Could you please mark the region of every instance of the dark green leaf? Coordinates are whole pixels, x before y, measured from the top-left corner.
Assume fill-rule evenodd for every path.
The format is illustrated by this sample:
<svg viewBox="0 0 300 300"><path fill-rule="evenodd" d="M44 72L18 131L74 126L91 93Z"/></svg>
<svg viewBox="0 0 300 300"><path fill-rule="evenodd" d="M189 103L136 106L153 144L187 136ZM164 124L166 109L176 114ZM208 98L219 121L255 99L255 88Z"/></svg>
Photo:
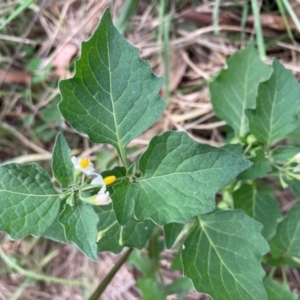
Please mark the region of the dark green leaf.
<svg viewBox="0 0 300 300"><path fill-rule="evenodd" d="M275 58L272 65L273 69L273 72L269 80L260 84L256 101L256 110L247 110L246 115L248 116L250 129L251 133L261 142L265 144L267 148L285 137L289 133L293 131L298 126L297 115L300 108L299 98L300 99L299 85L291 72L286 70Z"/></svg>
<svg viewBox="0 0 300 300"><path fill-rule="evenodd" d="M155 227L155 224L150 220L146 220L142 222L132 221L134 220L130 220L123 226L122 237L121 235L123 244L124 245L128 247L133 247L138 249L142 249L145 245L152 233Z"/></svg>
<svg viewBox="0 0 300 300"><path fill-rule="evenodd" d="M120 238L121 228L118 223L113 209L111 203L110 205L100 206L95 207L95 210L99 217L100 221L98 224L98 237L99 239L97 243L99 252L105 251L109 251L115 253L119 253L123 249L123 245L120 245ZM101 234L99 237L99 232Z"/></svg>
<svg viewBox="0 0 300 300"><path fill-rule="evenodd" d="M277 230L275 237L270 241L271 253L275 259L282 258L285 263L292 267L299 267L300 265L300 212L300 205L292 207L279 224Z"/></svg>
<svg viewBox="0 0 300 300"><path fill-rule="evenodd" d="M182 230L184 226L184 224L176 223L171 223L164 225L164 234L166 246L169 250L172 247L176 240L178 236Z"/></svg>
<svg viewBox="0 0 300 300"><path fill-rule="evenodd" d="M184 269L184 274L192 280L197 291L207 293L215 300L224 299L247 300L267 300L267 296L262 281L264 273L260 263L261 256L265 254L268 250L268 245L260 233L262 225L249 217L243 212L238 210L215 213L198 217L198 225L185 240L182 252L182 258Z"/></svg>
<svg viewBox="0 0 300 300"><path fill-rule="evenodd" d="M269 172L273 169L270 163L267 159L265 154L263 150L259 149L255 152L255 157L251 158L250 161L253 162L253 165L245 171L240 174L239 173L238 179L254 179L263 177Z"/></svg>
<svg viewBox="0 0 300 300"><path fill-rule="evenodd" d="M62 224L57 220L55 220L42 234L41 236L61 243L69 243L65 236L64 228Z"/></svg>
<svg viewBox="0 0 300 300"><path fill-rule="evenodd" d="M25 165L11 163L0 166L0 204L1 208L0 217L0 230L6 231L10 235L12 239L16 239L31 235L39 236L53 223L59 212L60 203L59 196L52 184L48 173L38 165L34 163Z"/></svg>
<svg viewBox="0 0 300 300"><path fill-rule="evenodd" d="M289 287L287 284L281 283L280 283L269 277L265 277L263 281L265 287L268 295L268 299L271 300L298 300L299 296L291 292Z"/></svg>
<svg viewBox="0 0 300 300"><path fill-rule="evenodd" d="M61 113L74 129L88 135L91 141L98 143L108 143L114 146L123 159L125 156L125 147L131 140L138 136L156 121L161 115L165 107L165 101L160 98L158 93L163 83L163 79L157 77L152 74L149 63L139 58L139 51L123 38L113 25L108 8L103 15L99 26L93 34L90 40L82 44L81 58L76 63L76 72L72 79L61 81L59 86L62 96L62 101L59 106Z"/></svg>
<svg viewBox="0 0 300 300"><path fill-rule="evenodd" d="M114 211L115 211L116 217L120 225L124 225L134 214L135 199L139 189L139 186L135 184L131 184L127 179L123 179L114 189L115 191L113 195L112 195Z"/></svg>
<svg viewBox="0 0 300 300"><path fill-rule="evenodd" d="M149 220L142 222L138 222L130 219L122 228L118 223L114 211L111 204L110 205L94 207L99 217L100 221L98 225L98 238L100 238L98 242L98 251L110 251L115 253L119 253L122 250L123 246L133 247L135 248L142 249L151 235L155 226L153 222Z"/></svg>
<svg viewBox="0 0 300 300"><path fill-rule="evenodd" d="M56 179L61 185L63 188L67 188L72 182L73 184L74 170L74 166L71 160L71 151L64 137L60 132L57 136L54 147L52 157L52 167L53 173Z"/></svg>
<svg viewBox="0 0 300 300"><path fill-rule="evenodd" d="M275 232L277 227L277 223L280 218L280 210L277 201L272 197L268 195L261 192L257 191L255 187L251 185L246 184L241 186L238 190L233 193L234 205L236 209L243 209L246 213L248 215L263 224L262 235L268 240L273 236Z"/></svg>
<svg viewBox="0 0 300 300"><path fill-rule="evenodd" d="M278 147L272 151L272 159L275 161L286 161L292 158L298 153L300 153L300 148L292 146L280 146Z"/></svg>
<svg viewBox="0 0 300 300"><path fill-rule="evenodd" d="M227 122L234 130L236 135L241 136L245 136L249 131L248 120L245 114L245 110L248 108L255 108L255 100L257 93L259 83L268 79L271 73L271 69L261 61L252 43L243 50L235 53L227 60L227 68L221 71L217 78L209 85L211 95L211 99L216 115Z"/></svg>
<svg viewBox="0 0 300 300"><path fill-rule="evenodd" d="M240 144L227 144L221 147L221 148L234 153L241 156L243 153L243 146Z"/></svg>
<svg viewBox="0 0 300 300"><path fill-rule="evenodd" d="M91 205L83 203L82 201L79 201L73 206L66 204L63 211L60 215L58 219L60 223L64 226L66 239L70 242L72 242L87 256L91 259L95 261L97 260L97 246L96 242L97 238L97 225L99 221L98 215L95 213L94 209Z"/></svg>
<svg viewBox="0 0 300 300"><path fill-rule="evenodd" d="M139 161L139 165L142 176L136 179L139 189L135 205L135 214L138 219L142 220L150 218L160 225L174 222L185 223L191 219L195 215L207 213L215 208L215 194L234 179L239 173L249 167L252 163L228 151L203 144L198 143L183 132L175 132L169 131L153 138L150 143L146 151L141 157ZM133 183L130 188L135 185Z"/></svg>

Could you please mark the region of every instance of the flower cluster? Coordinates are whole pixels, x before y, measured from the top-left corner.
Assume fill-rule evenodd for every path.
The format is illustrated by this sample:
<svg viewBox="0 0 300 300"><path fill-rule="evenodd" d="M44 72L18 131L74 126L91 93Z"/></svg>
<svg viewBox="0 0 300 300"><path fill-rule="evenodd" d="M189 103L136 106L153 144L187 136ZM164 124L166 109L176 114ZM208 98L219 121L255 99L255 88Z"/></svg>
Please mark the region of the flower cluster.
<svg viewBox="0 0 300 300"><path fill-rule="evenodd" d="M107 185L111 184L116 181L116 177L114 176L110 176L103 178L100 174L96 173L93 165L91 161L87 158L76 158L74 155L71 159L75 169L76 170L90 176L94 175L96 177L91 181L91 185L100 185L102 186L100 190L97 195L93 198L92 204L97 205L105 205L109 204L112 201L109 195L109 193L106 189Z"/></svg>

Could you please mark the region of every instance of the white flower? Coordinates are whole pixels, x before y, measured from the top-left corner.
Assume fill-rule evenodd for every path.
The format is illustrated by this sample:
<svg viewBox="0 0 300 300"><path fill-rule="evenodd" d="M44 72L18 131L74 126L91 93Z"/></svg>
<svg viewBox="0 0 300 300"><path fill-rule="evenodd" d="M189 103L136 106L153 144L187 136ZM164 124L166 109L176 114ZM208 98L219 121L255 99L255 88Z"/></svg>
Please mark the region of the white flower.
<svg viewBox="0 0 300 300"><path fill-rule="evenodd" d="M297 165L293 170L294 173L300 172L300 153L297 153L292 159L291 161L294 162L298 163L298 167Z"/></svg>
<svg viewBox="0 0 300 300"><path fill-rule="evenodd" d="M300 153L297 153L294 157L295 161L299 164L300 164Z"/></svg>
<svg viewBox="0 0 300 300"><path fill-rule="evenodd" d="M72 162L76 170L80 171L86 174L87 175L91 175L95 174L95 170L91 161L87 158L78 158L74 156L71 159Z"/></svg>
<svg viewBox="0 0 300 300"><path fill-rule="evenodd" d="M97 175L91 182L91 184L101 184L102 186L96 197L93 202L94 202L95 205L106 205L111 203L112 201L110 197L109 198L109 193L110 192L106 191L106 184L101 175L97 174Z"/></svg>

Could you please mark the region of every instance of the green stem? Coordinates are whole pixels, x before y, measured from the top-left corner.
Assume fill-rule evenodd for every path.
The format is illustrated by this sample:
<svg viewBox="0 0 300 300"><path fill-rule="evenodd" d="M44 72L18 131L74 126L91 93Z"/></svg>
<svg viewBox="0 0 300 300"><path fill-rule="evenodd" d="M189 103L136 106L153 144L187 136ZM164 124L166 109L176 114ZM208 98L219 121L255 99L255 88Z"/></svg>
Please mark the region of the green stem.
<svg viewBox="0 0 300 300"><path fill-rule="evenodd" d="M126 155L126 152L124 148L120 147L120 153L119 151L120 157L123 163L125 168L126 168L127 171L130 165L128 159Z"/></svg>
<svg viewBox="0 0 300 300"><path fill-rule="evenodd" d="M64 284L82 286L89 288L90 288L90 284L83 282L75 280L71 280L54 277L44 275L40 274L37 274L33 272L25 270L18 265L12 260L3 252L1 248L0 249L0 256L3 261L9 266L21 274L29 278L36 280L47 282L51 282L60 284Z"/></svg>
<svg viewBox="0 0 300 300"><path fill-rule="evenodd" d="M274 275L277 268L275 265L274 267L272 267L268 275L268 277L273 278Z"/></svg>
<svg viewBox="0 0 300 300"><path fill-rule="evenodd" d="M122 266L127 260L133 249L134 248L129 248L121 258L106 276L101 282L98 286L94 292L88 299L89 300L98 300L104 291L115 275L119 270Z"/></svg>

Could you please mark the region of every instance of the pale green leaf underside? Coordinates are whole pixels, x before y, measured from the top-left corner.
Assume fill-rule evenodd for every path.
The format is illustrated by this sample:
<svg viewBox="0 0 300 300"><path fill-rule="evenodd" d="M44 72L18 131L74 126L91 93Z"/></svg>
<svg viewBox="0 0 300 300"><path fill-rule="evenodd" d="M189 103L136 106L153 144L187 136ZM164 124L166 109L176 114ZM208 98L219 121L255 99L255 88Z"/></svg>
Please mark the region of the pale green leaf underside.
<svg viewBox="0 0 300 300"><path fill-rule="evenodd" d="M91 205L83 203L82 201L78 201L78 203L74 206L65 205L64 209L58 218L59 222L63 225L65 232L65 236L68 241L73 243L87 256L91 259L95 261L97 260L97 246L96 242L98 233L97 229L97 225L99 221L99 217L95 212L93 207Z"/></svg>
<svg viewBox="0 0 300 300"><path fill-rule="evenodd" d="M133 139L138 136L156 121L162 113L165 107L165 101L157 94L163 83L163 79L157 77L152 74L149 63L142 60L139 56L139 51L123 38L113 25L108 8L103 15L99 26L88 41L83 43L81 57L76 63L76 73L72 79L60 81L60 89L62 96L62 101L59 106L61 112L65 119L78 131L87 134L91 141L98 143L108 143L114 146L123 157L125 146Z"/></svg>
<svg viewBox="0 0 300 300"><path fill-rule="evenodd" d="M198 143L183 132L175 132L169 131L153 138L150 143L146 151L141 157L139 161L139 166L142 176L131 186L138 185L139 189L136 197L135 210L135 214L138 219L143 220L151 218L157 223L162 225L173 222L182 223L186 223L195 215L207 213L215 208L215 194L234 179L239 173L249 167L251 163L239 156L228 151L203 144ZM118 186L114 187L117 191Z"/></svg>
<svg viewBox="0 0 300 300"><path fill-rule="evenodd" d="M249 127L248 120L245 114L245 110L249 108L255 108L255 100L257 93L259 83L266 80L270 75L272 70L261 61L252 43L251 42L244 50L237 52L230 57L227 62L228 68L221 71L217 78L209 85L211 95L211 99L216 115L227 122L234 130L236 135L241 136L245 136L249 131Z"/></svg>
<svg viewBox="0 0 300 300"><path fill-rule="evenodd" d="M268 300L297 300L299 299L298 295L295 294L291 292L289 286L286 284L280 283L269 277L265 277L263 281L265 287L268 295Z"/></svg>
<svg viewBox="0 0 300 300"><path fill-rule="evenodd" d="M67 188L73 181L74 166L71 160L71 151L64 137L60 132L57 136L53 151L52 158L52 167L53 173L56 179L61 185L63 188Z"/></svg>
<svg viewBox="0 0 300 300"><path fill-rule="evenodd" d="M268 250L268 246L260 233L262 227L259 223L247 216L240 210L220 212L200 217L198 225L185 240L182 252L182 260L184 268L184 274L192 280L197 291L207 293L215 300L226 300L230 299L241 300L267 300L266 292L262 283L264 272L260 263L261 256L265 254Z"/></svg>
<svg viewBox="0 0 300 300"><path fill-rule="evenodd" d="M246 213L248 215L258 221L263 225L262 234L268 241L275 232L277 225L277 221L280 217L280 212L278 204L276 200L270 196L261 192L257 191L253 186L246 184L241 186L238 190L233 193L234 205L236 209L243 209Z"/></svg>
<svg viewBox="0 0 300 300"><path fill-rule="evenodd" d="M0 204L1 208L0 215L0 230L6 231L14 240L29 235L33 235L37 236L46 230L56 218L59 212L60 203L59 196L53 186L50 178L46 171L38 165L34 163L25 165L11 163L0 166Z"/></svg>
<svg viewBox="0 0 300 300"><path fill-rule="evenodd" d="M281 258L284 262L292 267L296 266L300 266L300 213L300 205L292 207L282 221L279 223L275 237L270 241L271 253L273 257L277 259Z"/></svg>
<svg viewBox="0 0 300 300"><path fill-rule="evenodd" d="M299 85L291 72L287 70L275 58L272 65L273 72L269 80L260 84L256 101L256 110L248 110L246 113L249 119L249 124L251 133L254 134L257 139L268 147L282 139L289 133L293 131L298 125L297 114L300 108L299 101L300 98Z"/></svg>

